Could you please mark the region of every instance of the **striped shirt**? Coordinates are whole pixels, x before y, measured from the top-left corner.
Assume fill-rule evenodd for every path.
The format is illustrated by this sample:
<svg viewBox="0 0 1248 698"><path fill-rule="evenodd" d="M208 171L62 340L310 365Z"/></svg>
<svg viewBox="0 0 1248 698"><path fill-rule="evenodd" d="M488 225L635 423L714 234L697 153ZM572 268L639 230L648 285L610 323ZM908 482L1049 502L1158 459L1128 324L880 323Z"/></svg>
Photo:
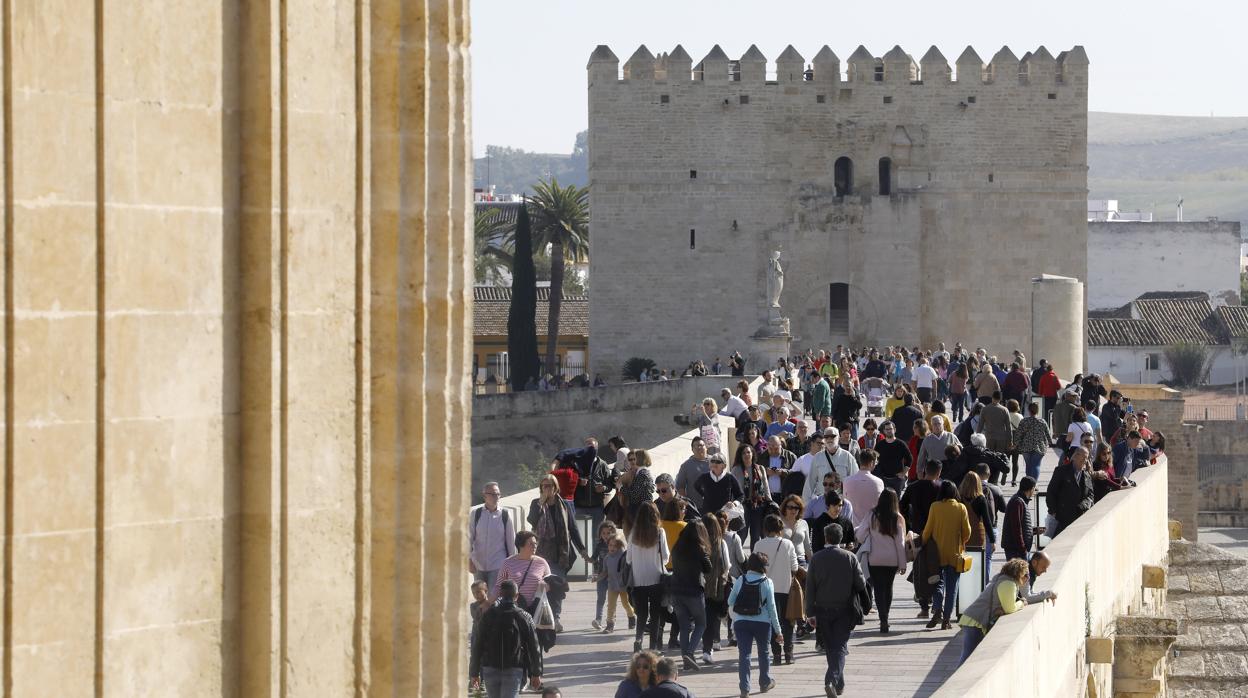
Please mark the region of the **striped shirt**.
<svg viewBox="0 0 1248 698"><path fill-rule="evenodd" d="M551 569L546 561L542 557L534 555L531 559L527 560L514 556L507 558L503 563L498 575L493 593L495 597L499 596L499 589L502 582L509 579L514 581L518 587L518 593L530 602L536 597L538 585L545 577L551 574ZM528 573L526 578L526 569Z"/></svg>

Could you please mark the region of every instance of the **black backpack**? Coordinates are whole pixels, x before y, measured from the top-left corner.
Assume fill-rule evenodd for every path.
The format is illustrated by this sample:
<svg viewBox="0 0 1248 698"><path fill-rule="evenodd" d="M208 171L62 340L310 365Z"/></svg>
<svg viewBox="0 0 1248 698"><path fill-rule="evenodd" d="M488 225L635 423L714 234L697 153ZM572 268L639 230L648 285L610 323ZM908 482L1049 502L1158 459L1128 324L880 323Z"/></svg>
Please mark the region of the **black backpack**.
<svg viewBox="0 0 1248 698"><path fill-rule="evenodd" d="M738 616L756 616L762 612L762 605L761 585L765 577L751 583L743 577L741 588L737 595L733 610Z"/></svg>

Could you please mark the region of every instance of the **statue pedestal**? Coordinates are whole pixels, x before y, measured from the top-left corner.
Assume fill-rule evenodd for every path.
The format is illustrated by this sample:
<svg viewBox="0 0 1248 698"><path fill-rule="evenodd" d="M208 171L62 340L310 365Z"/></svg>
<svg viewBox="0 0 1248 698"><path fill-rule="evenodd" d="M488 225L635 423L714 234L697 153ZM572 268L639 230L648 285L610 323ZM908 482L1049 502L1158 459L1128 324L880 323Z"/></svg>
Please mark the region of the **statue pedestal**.
<svg viewBox="0 0 1248 698"><path fill-rule="evenodd" d="M747 366L750 373L760 373L764 370L775 367L779 358L790 356L791 337L789 319L780 317L778 309L772 308L769 313L768 324L758 330L751 338Z"/></svg>

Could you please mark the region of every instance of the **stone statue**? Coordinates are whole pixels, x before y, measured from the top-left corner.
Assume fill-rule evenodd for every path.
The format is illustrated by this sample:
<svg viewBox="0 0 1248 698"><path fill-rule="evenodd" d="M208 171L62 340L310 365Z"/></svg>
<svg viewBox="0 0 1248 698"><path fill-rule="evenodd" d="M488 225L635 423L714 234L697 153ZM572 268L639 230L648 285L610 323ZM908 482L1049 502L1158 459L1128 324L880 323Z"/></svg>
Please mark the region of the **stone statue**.
<svg viewBox="0 0 1248 698"><path fill-rule="evenodd" d="M769 261L767 283L768 308L779 308L780 304L779 300L783 288L784 280L784 273L780 264L781 252L777 250L773 252Z"/></svg>

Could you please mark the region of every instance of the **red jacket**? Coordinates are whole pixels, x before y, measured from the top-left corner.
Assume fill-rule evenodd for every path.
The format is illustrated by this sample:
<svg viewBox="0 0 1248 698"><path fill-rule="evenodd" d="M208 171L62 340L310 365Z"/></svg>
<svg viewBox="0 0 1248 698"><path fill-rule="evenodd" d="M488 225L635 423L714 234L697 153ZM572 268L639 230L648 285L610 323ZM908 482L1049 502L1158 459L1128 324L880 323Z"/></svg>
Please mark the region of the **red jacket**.
<svg viewBox="0 0 1248 698"><path fill-rule="evenodd" d="M574 499L576 490L580 477L573 464L562 464L552 472L559 483L560 494L563 499L570 501Z"/></svg>
<svg viewBox="0 0 1248 698"><path fill-rule="evenodd" d="M1054 371L1050 369L1041 376L1038 387L1038 391L1041 396L1047 398L1056 398L1061 388L1060 381Z"/></svg>

